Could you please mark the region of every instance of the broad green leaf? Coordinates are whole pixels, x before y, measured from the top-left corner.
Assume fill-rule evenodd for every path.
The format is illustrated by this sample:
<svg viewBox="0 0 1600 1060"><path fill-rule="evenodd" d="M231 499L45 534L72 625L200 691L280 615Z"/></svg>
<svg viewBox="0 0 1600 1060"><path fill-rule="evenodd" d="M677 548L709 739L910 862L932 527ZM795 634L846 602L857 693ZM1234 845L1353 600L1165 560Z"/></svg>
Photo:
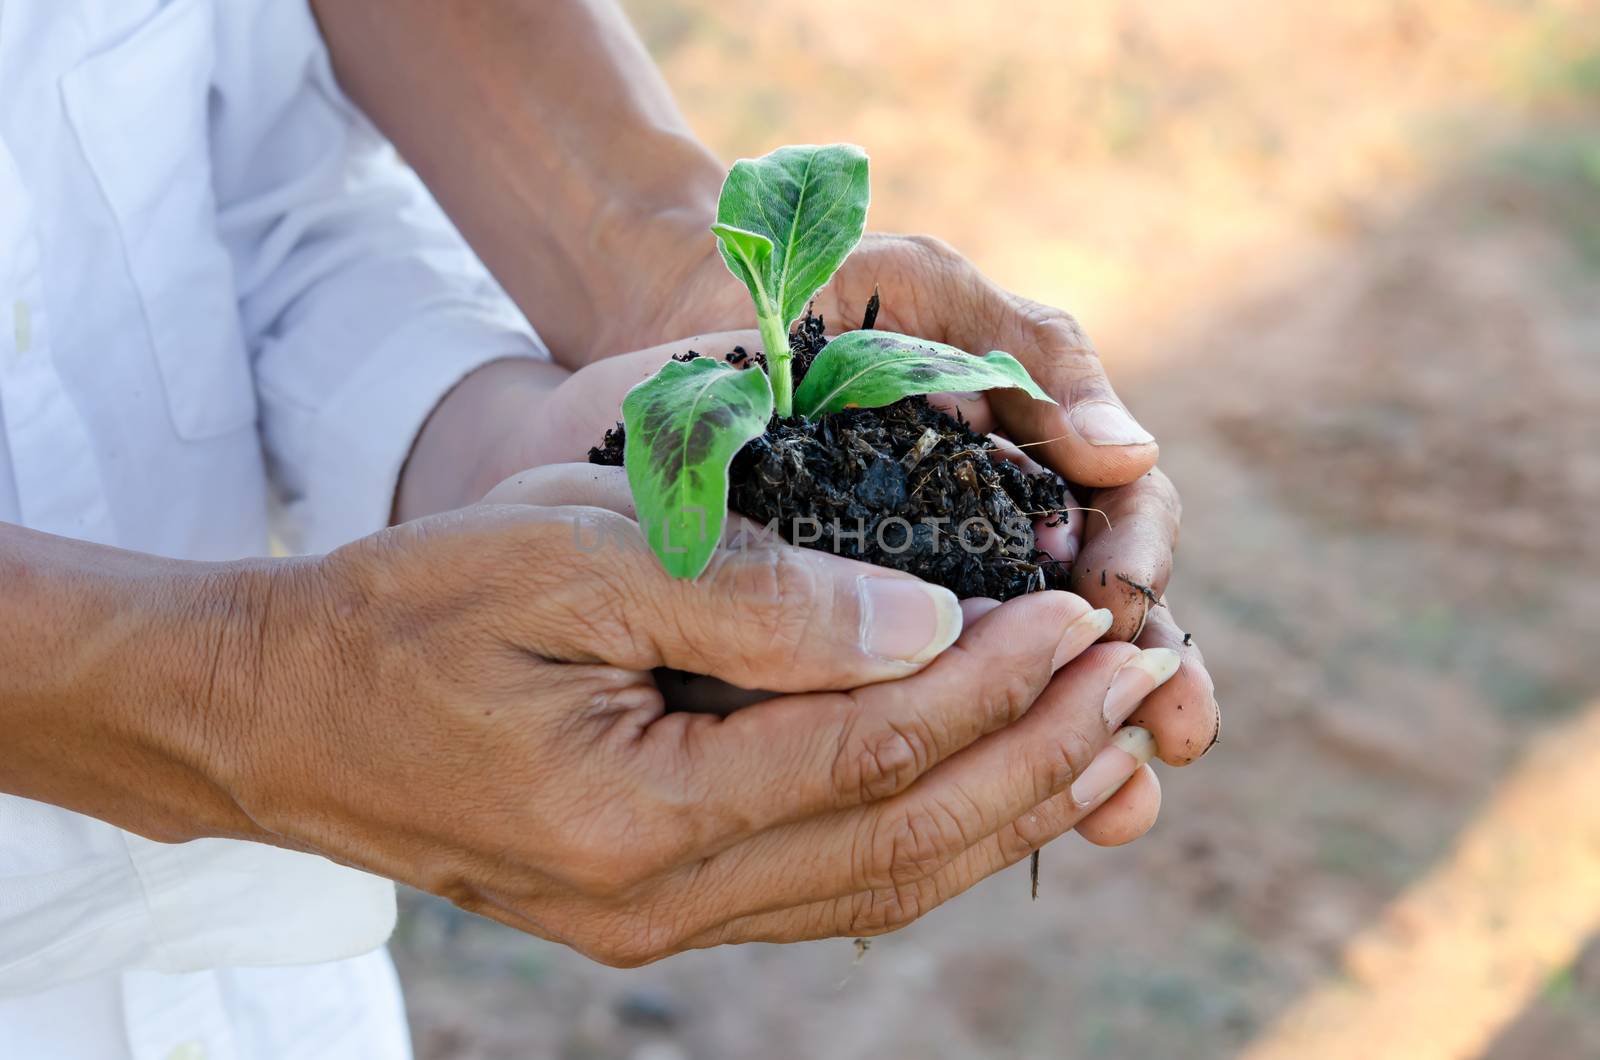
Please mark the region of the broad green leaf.
<svg viewBox="0 0 1600 1060"><path fill-rule="evenodd" d="M830 341L817 356L794 396L795 411L809 418L851 407L873 408L888 405L903 397L948 391L963 392L1017 387L1039 400L1055 402L1030 378L1026 370L1012 355L996 350L980 358L948 345L889 332L869 330L848 332Z"/></svg>
<svg viewBox="0 0 1600 1060"><path fill-rule="evenodd" d="M778 314L785 332L860 241L864 228L869 196L867 155L858 147L846 143L823 146L803 145L782 147L758 159L742 159L734 164L722 188L714 231L718 235L721 253L730 270L750 288L759 314L768 309ZM752 237L764 238L771 247L764 261L760 260L759 246Z"/></svg>
<svg viewBox="0 0 1600 1060"><path fill-rule="evenodd" d="M741 446L764 431L772 413L773 399L766 375L758 370L738 370L718 359L702 357L687 362L669 361L658 373L629 390L622 405L626 436L624 462L640 525L649 544L673 577L696 578L705 568L719 541L726 516L729 465Z"/></svg>

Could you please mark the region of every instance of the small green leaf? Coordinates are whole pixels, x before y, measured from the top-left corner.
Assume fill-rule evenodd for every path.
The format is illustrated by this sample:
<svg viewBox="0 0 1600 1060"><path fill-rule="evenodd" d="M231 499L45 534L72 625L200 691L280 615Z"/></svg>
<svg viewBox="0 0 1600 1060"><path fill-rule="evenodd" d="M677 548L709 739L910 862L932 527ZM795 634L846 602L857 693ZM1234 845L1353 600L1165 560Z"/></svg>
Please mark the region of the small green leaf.
<svg viewBox="0 0 1600 1060"><path fill-rule="evenodd" d="M766 429L774 403L766 375L758 370L738 370L718 359L702 357L687 362L669 361L653 376L629 390L622 405L626 436L624 462L639 521L649 544L673 577L696 578L705 568L719 541L726 516L729 465L740 447Z"/></svg>
<svg viewBox="0 0 1600 1060"><path fill-rule="evenodd" d="M773 249L772 241L762 234L720 223L712 224L712 232L717 236L724 259L731 271L747 285L757 303L759 313L765 293L765 286L768 281L767 271Z"/></svg>
<svg viewBox="0 0 1600 1060"><path fill-rule="evenodd" d="M1017 387L1039 400L1054 402L1030 377L1025 369L1012 355L996 350L980 358L948 345L888 332L872 330L847 332L830 341L815 359L794 396L795 411L809 418L851 407L873 408L888 405L903 397L949 391L963 392Z"/></svg>
<svg viewBox="0 0 1600 1060"><path fill-rule="evenodd" d="M810 300L835 272L862 238L869 197L867 156L861 148L846 143L823 146L803 145L782 147L758 159L736 161L723 185L714 230L719 237L721 253L730 270L749 287L759 312L777 312L784 333L803 311ZM765 239L770 249L762 262L755 238Z"/></svg>

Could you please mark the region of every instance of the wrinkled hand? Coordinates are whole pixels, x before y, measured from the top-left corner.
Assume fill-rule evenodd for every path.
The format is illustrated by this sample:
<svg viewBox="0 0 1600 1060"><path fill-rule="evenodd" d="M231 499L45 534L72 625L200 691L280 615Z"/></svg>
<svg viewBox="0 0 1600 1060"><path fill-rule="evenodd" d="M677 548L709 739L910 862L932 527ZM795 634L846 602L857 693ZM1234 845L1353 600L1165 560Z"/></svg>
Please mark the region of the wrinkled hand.
<svg viewBox="0 0 1600 1060"><path fill-rule="evenodd" d="M561 504L604 508L632 518L635 514L625 472L622 468L577 464L556 464L533 468L508 478L487 495L485 503ZM1087 814L1074 826L1079 835L1098 846L1119 846L1142 836L1154 823L1160 807L1160 787L1155 773L1147 768L1140 771L1126 789L1100 809ZM726 715L772 698L770 693L688 673L666 672L657 675L667 709ZM1181 711L1145 709L1146 699L1137 709L1138 725L1150 733L1157 744L1181 739L1187 730ZM754 523L735 516L724 531L724 548L744 548L762 532ZM960 602L965 621L970 625L999 606L994 600L968 600ZM1163 674L1156 691L1170 678ZM1146 659L1162 658L1158 651Z"/></svg>
<svg viewBox="0 0 1600 1060"><path fill-rule="evenodd" d="M215 750L223 785L265 839L384 874L613 964L634 965L692 946L872 933L896 928L1098 812L1108 833L1143 831L1158 801L1145 732L1129 728L1106 750L1123 717L1172 667L1172 657L1096 642L1106 623L1074 594L1043 592L991 609L960 634L962 614L951 594L895 572L781 544L724 550L696 583L666 577L625 516L597 508L486 504L398 527L320 558L277 568L260 638L244 638L259 691ZM746 687L838 689L778 697L727 717L665 711L651 671L662 666L707 673ZM548 471L596 484L616 470L583 466ZM527 499L578 494L534 480L520 487Z"/></svg>
<svg viewBox="0 0 1600 1060"><path fill-rule="evenodd" d="M1072 565L1074 592L1116 615L1110 638L1132 640L1142 647L1170 647L1180 652L1184 662L1177 676L1153 697L1139 720L1158 732L1160 757L1171 765L1186 765L1209 750L1221 726L1211 681L1199 649L1173 619L1163 597L1178 536L1180 502L1163 472L1135 462L1121 465L1138 476L1128 484L1099 488L1078 498L1078 503L1098 510L1068 512L1058 526L1039 525L1039 543L1057 559ZM687 349L719 357L738 344L753 351L761 346L757 332L750 330L706 334L604 359L586 366L557 387L534 414L520 415L517 444L508 448L495 470L503 477L518 468L585 459L588 448L617 420L623 395L670 357ZM1012 438L1026 440L1025 430L1060 433L1071 416L1069 410L1001 392L988 396L935 396L935 402L956 409L979 430L1002 429ZM1038 446L1012 452L1013 458L1029 464L1054 452L1058 460L1103 456L1117 449L1084 445L1078 448ZM1097 374L1100 388L1080 386L1078 392L1111 393L1086 342L1073 356L1084 360L1074 371ZM1009 298L966 265L965 283L979 285L971 298ZM915 332L921 319L889 317L891 288L886 287L883 324ZM1067 372L1044 374L1029 364L1047 388L1061 397ZM1021 348L991 341L966 344L969 349ZM838 302L837 280L823 293ZM1154 445L1132 447L1154 459ZM841 275L848 274L863 250L852 256ZM735 284L736 294L748 305L747 295ZM1008 421L1000 413L1008 409L1017 414ZM912 249L924 247L919 241L905 241ZM1102 460L1101 470L1119 465ZM931 337L951 341L948 332Z"/></svg>

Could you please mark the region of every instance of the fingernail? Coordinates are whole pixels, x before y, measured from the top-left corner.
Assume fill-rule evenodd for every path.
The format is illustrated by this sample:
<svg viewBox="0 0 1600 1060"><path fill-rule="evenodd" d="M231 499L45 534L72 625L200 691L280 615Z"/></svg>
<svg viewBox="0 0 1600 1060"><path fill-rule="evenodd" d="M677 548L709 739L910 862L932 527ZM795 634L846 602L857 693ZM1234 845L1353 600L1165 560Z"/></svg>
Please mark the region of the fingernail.
<svg viewBox="0 0 1600 1060"><path fill-rule="evenodd" d="M1115 730L1134 712L1145 697L1175 674L1181 662L1181 655L1172 648L1152 648L1142 650L1119 669L1114 676L1104 699L1104 719L1108 730Z"/></svg>
<svg viewBox="0 0 1600 1060"><path fill-rule="evenodd" d="M1126 727L1119 731L1108 746L1102 749L1073 783L1070 790L1073 801L1080 807L1098 805L1120 789L1138 769L1150 761L1155 751L1155 742L1148 731L1137 727Z"/></svg>
<svg viewBox="0 0 1600 1060"><path fill-rule="evenodd" d="M1055 652L1052 665L1053 670L1057 670L1097 641L1109 630L1114 620L1111 610L1102 608L1090 611L1073 621L1064 632Z"/></svg>
<svg viewBox="0 0 1600 1060"><path fill-rule="evenodd" d="M917 580L861 576L857 580L860 609L860 643L863 651L878 658L917 664L929 661L950 646L961 633L962 613L956 596L947 589Z"/></svg>
<svg viewBox="0 0 1600 1060"><path fill-rule="evenodd" d="M1095 400L1076 405L1071 411L1069 419L1075 430L1090 444L1100 446L1118 446L1148 444L1154 442L1154 437L1147 431L1121 406L1107 401Z"/></svg>

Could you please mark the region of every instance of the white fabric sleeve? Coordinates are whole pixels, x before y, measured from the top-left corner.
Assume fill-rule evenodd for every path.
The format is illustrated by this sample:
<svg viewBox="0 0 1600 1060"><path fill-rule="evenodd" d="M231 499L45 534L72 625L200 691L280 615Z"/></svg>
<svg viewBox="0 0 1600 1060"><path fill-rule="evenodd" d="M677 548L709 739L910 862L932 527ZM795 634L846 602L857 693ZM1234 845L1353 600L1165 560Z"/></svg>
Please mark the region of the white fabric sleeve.
<svg viewBox="0 0 1600 1060"><path fill-rule="evenodd" d="M274 483L289 516L286 543L296 551L322 552L386 526L400 469L421 426L440 399L471 370L502 357L547 357L535 333L455 231L412 171L341 94L306 0L237 0L218 6L218 51L211 110L212 155L221 229L233 260L245 334L251 349L261 410L261 431Z"/></svg>
<svg viewBox="0 0 1600 1060"><path fill-rule="evenodd" d="M0 894L0 998L22 995L108 970L137 968L176 973L228 966L269 966L335 960L368 952L388 938L396 919L395 890L390 881L314 856L254 843L212 838L174 845L155 842L59 807L0 795Z"/></svg>

